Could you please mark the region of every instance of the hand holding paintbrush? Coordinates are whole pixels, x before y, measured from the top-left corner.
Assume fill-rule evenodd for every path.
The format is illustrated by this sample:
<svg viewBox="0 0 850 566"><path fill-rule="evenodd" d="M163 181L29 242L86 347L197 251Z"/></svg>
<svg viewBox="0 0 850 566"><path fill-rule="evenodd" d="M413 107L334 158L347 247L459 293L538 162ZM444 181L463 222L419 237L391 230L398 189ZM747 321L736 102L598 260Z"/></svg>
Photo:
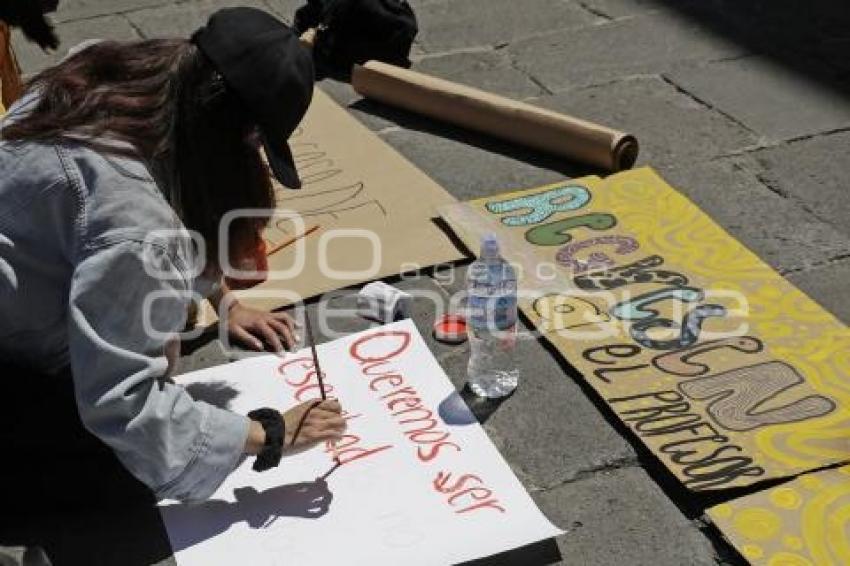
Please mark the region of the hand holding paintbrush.
<svg viewBox="0 0 850 566"><path fill-rule="evenodd" d="M342 415L342 409L338 401L334 399L328 399L320 366L310 319L305 309L305 329L309 347L310 347L320 391L321 399L316 399L302 403L284 413L285 434L284 445L290 451L305 448L314 443L321 440L328 441L333 448L335 442L346 428L346 422Z"/></svg>

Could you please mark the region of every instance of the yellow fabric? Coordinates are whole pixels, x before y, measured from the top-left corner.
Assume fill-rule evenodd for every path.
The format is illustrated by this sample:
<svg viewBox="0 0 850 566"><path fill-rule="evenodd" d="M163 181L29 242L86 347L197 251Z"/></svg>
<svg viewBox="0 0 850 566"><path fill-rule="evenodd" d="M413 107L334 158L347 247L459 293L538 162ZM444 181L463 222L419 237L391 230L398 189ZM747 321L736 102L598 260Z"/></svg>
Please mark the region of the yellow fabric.
<svg viewBox="0 0 850 566"><path fill-rule="evenodd" d="M11 45L11 33L8 25L0 21L0 115L4 114L6 109L21 95L23 90L20 70Z"/></svg>

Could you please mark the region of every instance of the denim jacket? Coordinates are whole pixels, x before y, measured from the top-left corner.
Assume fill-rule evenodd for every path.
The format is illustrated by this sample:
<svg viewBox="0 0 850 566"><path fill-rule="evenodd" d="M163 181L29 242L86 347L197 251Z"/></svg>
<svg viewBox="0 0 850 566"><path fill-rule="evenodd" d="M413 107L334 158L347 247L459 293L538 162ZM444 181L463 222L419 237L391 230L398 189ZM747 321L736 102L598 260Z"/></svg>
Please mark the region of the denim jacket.
<svg viewBox="0 0 850 566"><path fill-rule="evenodd" d="M203 286L194 269L197 263L190 236L159 190L147 167L140 161L99 152L72 140L49 143L0 141L0 359L53 374L70 363L79 415L85 427L112 448L125 467L162 499L197 500L209 497L240 461L249 428L248 418L192 399L183 389L165 378L167 362L163 349L171 334L183 329L191 292ZM12 107L5 120L17 120L37 98L29 94Z"/></svg>

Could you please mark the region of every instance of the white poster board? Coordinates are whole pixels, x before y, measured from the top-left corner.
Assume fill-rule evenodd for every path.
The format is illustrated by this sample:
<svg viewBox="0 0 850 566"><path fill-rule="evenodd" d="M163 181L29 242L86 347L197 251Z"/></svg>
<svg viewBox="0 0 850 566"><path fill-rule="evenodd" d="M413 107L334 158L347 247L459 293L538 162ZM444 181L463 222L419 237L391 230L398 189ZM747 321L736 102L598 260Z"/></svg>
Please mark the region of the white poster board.
<svg viewBox="0 0 850 566"><path fill-rule="evenodd" d="M245 460L208 502L192 505L162 503L161 511L179 566L227 564L337 566L341 564L433 565L452 564L500 553L561 534L540 512L478 423L449 425L446 421L468 423L475 421L462 403L451 403L456 391L409 319L349 336L317 347L329 394L338 398L347 412L348 430L336 449L341 465L323 481L318 479L334 467L332 448L324 444L285 458L278 468L259 474L251 470L252 459ZM197 392L200 387L232 399L228 407L241 414L263 406L284 407L319 396L318 383L308 349L283 357L265 356L180 376L179 380Z"/></svg>

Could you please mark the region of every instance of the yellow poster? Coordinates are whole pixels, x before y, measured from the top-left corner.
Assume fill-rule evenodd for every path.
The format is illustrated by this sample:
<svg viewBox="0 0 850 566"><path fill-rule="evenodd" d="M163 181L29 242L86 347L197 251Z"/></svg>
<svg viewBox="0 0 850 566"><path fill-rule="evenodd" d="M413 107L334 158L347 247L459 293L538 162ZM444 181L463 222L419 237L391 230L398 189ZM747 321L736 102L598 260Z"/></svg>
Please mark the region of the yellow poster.
<svg viewBox="0 0 850 566"><path fill-rule="evenodd" d="M504 256L518 269L520 308L539 330L584 377L612 409L682 483L691 490L718 490L795 474L850 459L850 332L842 323L785 280L648 167L603 178L589 177L445 207L442 215L471 250L476 250L482 233L497 233ZM725 198L722 187L718 187L717 198Z"/></svg>
<svg viewBox="0 0 850 566"><path fill-rule="evenodd" d="M850 564L850 466L806 474L790 482L713 507L707 513L738 551L753 564L769 566L842 566Z"/></svg>

